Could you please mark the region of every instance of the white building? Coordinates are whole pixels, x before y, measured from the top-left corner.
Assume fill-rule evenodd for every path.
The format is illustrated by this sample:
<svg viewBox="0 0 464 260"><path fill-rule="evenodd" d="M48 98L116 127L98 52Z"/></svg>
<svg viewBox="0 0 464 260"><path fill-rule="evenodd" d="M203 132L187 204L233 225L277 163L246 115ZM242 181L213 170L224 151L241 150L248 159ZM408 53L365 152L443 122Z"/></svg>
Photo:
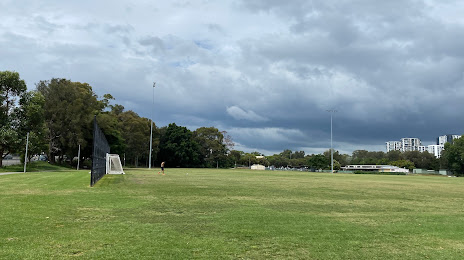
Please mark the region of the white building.
<svg viewBox="0 0 464 260"><path fill-rule="evenodd" d="M361 171L380 172L401 172L408 173L409 171L410 170L404 168L400 168L396 166L388 165L348 165L340 168L345 171Z"/></svg>
<svg viewBox="0 0 464 260"><path fill-rule="evenodd" d="M265 170L265 166L263 165L258 164L254 164L251 166L251 170Z"/></svg>
<svg viewBox="0 0 464 260"><path fill-rule="evenodd" d="M402 138L401 141L402 145L401 150L402 152L409 151L419 151L419 146L421 146L421 142L419 138Z"/></svg>
<svg viewBox="0 0 464 260"><path fill-rule="evenodd" d="M441 156L441 154L444 149L444 145L428 145L428 152L432 154L437 158L440 158Z"/></svg>
<svg viewBox="0 0 464 260"><path fill-rule="evenodd" d="M422 145L417 148L419 148L418 151L422 153L423 152L428 151L428 147L426 146L422 146Z"/></svg>
<svg viewBox="0 0 464 260"><path fill-rule="evenodd" d="M398 150L402 152L411 151L416 151L423 152L427 151L432 154L437 158L440 158L442 153L444 149L444 143L451 142L456 139L461 138L461 135L453 135L449 134L447 135L438 136L436 145L431 145L425 146L421 145L421 140L418 138L402 138L401 141L390 141L386 142L387 152L395 150Z"/></svg>
<svg viewBox="0 0 464 260"><path fill-rule="evenodd" d="M452 141L461 137L461 135L453 135L449 134L447 135L439 136L437 139L437 145L443 145L448 142L452 142Z"/></svg>
<svg viewBox="0 0 464 260"><path fill-rule="evenodd" d="M386 148L387 152L393 151L398 150L396 151L401 151L402 144L401 141L390 141L386 142Z"/></svg>

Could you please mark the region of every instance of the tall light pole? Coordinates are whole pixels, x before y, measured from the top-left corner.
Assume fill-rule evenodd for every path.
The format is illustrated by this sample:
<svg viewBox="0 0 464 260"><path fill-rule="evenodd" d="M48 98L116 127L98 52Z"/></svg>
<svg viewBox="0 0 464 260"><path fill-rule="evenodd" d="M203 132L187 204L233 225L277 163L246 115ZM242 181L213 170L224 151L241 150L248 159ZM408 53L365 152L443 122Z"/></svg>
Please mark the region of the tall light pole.
<svg viewBox="0 0 464 260"><path fill-rule="evenodd" d="M150 143L149 160L149 169L151 169L151 168L152 162L151 164L152 156L152 145L153 127L153 117L154 99L154 90L156 82L154 82L153 85L153 99L151 115L151 122L150 139Z"/></svg>
<svg viewBox="0 0 464 260"><path fill-rule="evenodd" d="M331 116L331 148L330 146L331 154L331 173L334 173L333 166L333 141L332 120L333 113L339 112L336 110L331 109L333 110L327 110L327 112L329 112Z"/></svg>

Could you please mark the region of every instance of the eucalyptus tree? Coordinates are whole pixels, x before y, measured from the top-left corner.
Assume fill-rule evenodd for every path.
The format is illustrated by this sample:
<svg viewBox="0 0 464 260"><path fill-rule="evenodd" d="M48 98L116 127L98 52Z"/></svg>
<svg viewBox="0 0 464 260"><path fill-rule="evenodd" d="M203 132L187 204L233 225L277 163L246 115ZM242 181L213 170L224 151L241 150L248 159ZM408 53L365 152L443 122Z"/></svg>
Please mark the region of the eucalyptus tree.
<svg viewBox="0 0 464 260"><path fill-rule="evenodd" d="M163 133L160 138L160 145L159 160L166 161L167 165L173 167L179 166L182 167L197 167L201 166L201 155L199 151L200 147L198 143L194 140L192 132L187 128L182 126L178 126L174 123L170 123L166 129L162 131Z"/></svg>
<svg viewBox="0 0 464 260"><path fill-rule="evenodd" d="M19 105L15 110L18 120L18 129L17 129L22 147L25 143L27 134L29 135L28 152L28 160L34 155L39 154L47 150L46 136L47 132L44 121L44 108L45 100L42 94L37 91L30 91L22 94L19 103ZM21 154L23 154L22 149L21 150Z"/></svg>
<svg viewBox="0 0 464 260"><path fill-rule="evenodd" d="M450 170L457 176L464 176L464 137L460 137L462 138L455 139L452 143L445 143L444 148L444 150L442 154L442 160L444 160L445 164L449 170Z"/></svg>
<svg viewBox="0 0 464 260"><path fill-rule="evenodd" d="M89 143L92 137L92 120L95 115L102 111L104 107L104 103L98 100L90 85L86 83L74 82L66 79L55 78L45 81L40 81L37 85L37 89L44 97L45 101L44 110L45 123L47 128L47 136L49 147L48 155L51 163L55 163L55 155L61 158L65 155L72 157L76 155L79 145L88 152L90 147Z"/></svg>
<svg viewBox="0 0 464 260"><path fill-rule="evenodd" d="M136 166L139 166L139 162L143 161L147 161L148 157L149 147L150 125L150 119L140 117L138 114L130 110L122 113L121 106L118 106L116 110L112 112L117 113L117 117L120 124L120 129L121 136L124 141L124 148L123 150L126 154L126 158ZM158 147L156 141L154 147Z"/></svg>
<svg viewBox="0 0 464 260"><path fill-rule="evenodd" d="M15 111L16 104L17 100L27 89L25 81L21 79L18 72L4 71L0 71L0 156L2 160L7 155L15 151L20 143L20 139L18 135L19 120ZM2 163L0 159L0 167Z"/></svg>
<svg viewBox="0 0 464 260"><path fill-rule="evenodd" d="M193 132L193 138L196 143L199 144L199 149L198 151L200 154L206 167L215 167L221 163L221 167L226 166L227 158L227 150L226 145L224 142L224 134L214 127L200 127Z"/></svg>

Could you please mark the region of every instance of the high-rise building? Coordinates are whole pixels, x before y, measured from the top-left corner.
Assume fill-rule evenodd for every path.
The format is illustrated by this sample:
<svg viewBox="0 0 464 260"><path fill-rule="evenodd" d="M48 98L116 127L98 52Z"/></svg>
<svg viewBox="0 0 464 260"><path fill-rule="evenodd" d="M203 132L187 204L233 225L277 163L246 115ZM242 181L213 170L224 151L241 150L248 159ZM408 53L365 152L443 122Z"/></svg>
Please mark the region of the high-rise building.
<svg viewBox="0 0 464 260"><path fill-rule="evenodd" d="M387 152L395 150L398 150L402 152L411 151L416 151L423 152L427 151L432 154L437 158L440 158L442 153L444 149L444 144L452 141L456 139L461 138L461 135L454 135L448 134L437 137L437 145L431 145L425 146L421 145L421 140L418 138L402 138L401 141L390 141L386 142L386 148Z"/></svg>
<svg viewBox="0 0 464 260"><path fill-rule="evenodd" d="M428 152L432 154L437 158L440 158L441 156L442 151L444 150L444 146L442 145L428 145Z"/></svg>
<svg viewBox="0 0 464 260"><path fill-rule="evenodd" d="M409 151L419 151L419 146L421 146L421 142L419 138L402 138L401 141L402 145L401 150L402 152Z"/></svg>
<svg viewBox="0 0 464 260"><path fill-rule="evenodd" d="M388 152L398 150L396 151L401 151L402 144L401 141L389 141L387 142L386 143L386 151Z"/></svg>
<svg viewBox="0 0 464 260"><path fill-rule="evenodd" d="M439 136L437 139L437 145L443 145L448 142L451 143L453 140L461 137L461 135L456 135L446 134L448 135Z"/></svg>
<svg viewBox="0 0 464 260"><path fill-rule="evenodd" d="M418 148L418 151L422 153L423 152L428 151L428 147L427 146L423 146L421 144Z"/></svg>

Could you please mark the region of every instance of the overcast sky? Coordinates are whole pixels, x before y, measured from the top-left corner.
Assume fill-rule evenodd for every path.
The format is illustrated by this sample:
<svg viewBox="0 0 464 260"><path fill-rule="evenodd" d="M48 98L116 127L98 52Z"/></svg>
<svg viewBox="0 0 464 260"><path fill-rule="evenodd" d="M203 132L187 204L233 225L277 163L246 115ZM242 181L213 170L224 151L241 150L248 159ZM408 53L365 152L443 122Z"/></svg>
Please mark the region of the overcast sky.
<svg viewBox="0 0 464 260"><path fill-rule="evenodd" d="M385 142L406 137L419 137L425 145L432 144L440 134L464 134L464 1L391 0L387 1L357 0L320 1L300 0L234 0L124 1L0 0L0 70L18 71L31 91L39 80L48 80L54 77L89 83L99 96L109 92L116 98L115 102L148 118L152 117L159 127L174 122L192 130L204 126L213 126L228 132L236 144L236 149L248 152L256 150L267 155L281 152L285 149L302 150L309 154L322 152L330 148L330 114L325 110L336 109L333 119L333 134L334 148L346 153L359 149L385 151ZM152 84L155 80L154 105Z"/></svg>

